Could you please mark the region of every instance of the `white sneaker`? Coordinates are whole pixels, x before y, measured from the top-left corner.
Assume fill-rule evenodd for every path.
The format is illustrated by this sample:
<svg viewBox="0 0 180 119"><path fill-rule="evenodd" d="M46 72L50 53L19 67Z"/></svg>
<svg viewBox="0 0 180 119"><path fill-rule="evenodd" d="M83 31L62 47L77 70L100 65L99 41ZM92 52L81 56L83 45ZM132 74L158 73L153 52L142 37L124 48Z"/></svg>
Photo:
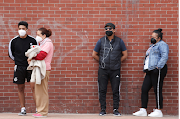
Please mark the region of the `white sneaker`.
<svg viewBox="0 0 180 119"><path fill-rule="evenodd" d="M163 117L163 115L162 111L157 109L153 109L153 110L154 111L147 115L150 117Z"/></svg>
<svg viewBox="0 0 180 119"><path fill-rule="evenodd" d="M140 108L140 110L132 114L135 116L147 116L147 112L145 108Z"/></svg>
<svg viewBox="0 0 180 119"><path fill-rule="evenodd" d="M25 107L22 107L21 110L21 112L17 115L21 116L25 116L26 115L26 111Z"/></svg>

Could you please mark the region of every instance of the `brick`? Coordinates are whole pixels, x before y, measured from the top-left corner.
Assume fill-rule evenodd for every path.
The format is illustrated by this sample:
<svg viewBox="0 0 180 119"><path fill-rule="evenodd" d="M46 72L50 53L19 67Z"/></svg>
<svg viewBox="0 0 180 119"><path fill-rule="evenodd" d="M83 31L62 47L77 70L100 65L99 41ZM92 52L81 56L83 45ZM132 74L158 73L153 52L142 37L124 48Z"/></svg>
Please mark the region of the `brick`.
<svg viewBox="0 0 180 119"><path fill-rule="evenodd" d="M14 3L14 0L4 0L4 3Z"/></svg>
<svg viewBox="0 0 180 119"><path fill-rule="evenodd" d="M11 4L8 6L12 7L10 6L16 6L20 7L20 4Z"/></svg>
<svg viewBox="0 0 180 119"><path fill-rule="evenodd" d="M26 1L22 0L14 0L15 2L16 3L20 3L18 4L22 3L26 3Z"/></svg>
<svg viewBox="0 0 180 119"><path fill-rule="evenodd" d="M4 7L4 10L15 10L15 7Z"/></svg>
<svg viewBox="0 0 180 119"><path fill-rule="evenodd" d="M60 3L60 1L58 0L49 0L48 3Z"/></svg>
<svg viewBox="0 0 180 119"><path fill-rule="evenodd" d="M37 3L37 0L27 0L27 3Z"/></svg>
<svg viewBox="0 0 180 119"><path fill-rule="evenodd" d="M38 0L38 3L48 3L49 0Z"/></svg>

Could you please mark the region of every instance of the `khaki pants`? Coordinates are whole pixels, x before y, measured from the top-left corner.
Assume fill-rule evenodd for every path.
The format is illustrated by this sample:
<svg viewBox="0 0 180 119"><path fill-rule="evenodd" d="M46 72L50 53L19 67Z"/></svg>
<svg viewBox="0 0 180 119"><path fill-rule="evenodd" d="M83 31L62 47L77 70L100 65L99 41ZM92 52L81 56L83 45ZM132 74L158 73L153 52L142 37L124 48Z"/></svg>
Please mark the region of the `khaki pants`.
<svg viewBox="0 0 180 119"><path fill-rule="evenodd" d="M37 113L42 115L43 116L47 116L48 112L49 102L48 87L48 83L50 71L46 71L46 75L44 79L41 80L41 84L39 85L40 84L35 84L35 93L36 103Z"/></svg>

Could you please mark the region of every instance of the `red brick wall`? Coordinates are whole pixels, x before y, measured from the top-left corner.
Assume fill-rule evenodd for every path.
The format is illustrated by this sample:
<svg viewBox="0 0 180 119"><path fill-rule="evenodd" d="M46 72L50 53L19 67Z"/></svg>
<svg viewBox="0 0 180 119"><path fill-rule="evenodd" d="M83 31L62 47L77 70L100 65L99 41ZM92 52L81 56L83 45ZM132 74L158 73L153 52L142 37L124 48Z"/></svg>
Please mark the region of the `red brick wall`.
<svg viewBox="0 0 180 119"><path fill-rule="evenodd" d="M29 23L28 35L29 34L35 37L37 29L43 26L49 28L53 31L52 39L55 47L49 84L49 97L50 101L49 108L49 112L58 113L99 113L100 109L99 107L98 94L97 78L98 62L92 58L92 51L98 39L104 36L104 25L108 22L113 22L116 26L116 35L123 39L128 49L128 59L122 63L121 74L120 106L119 111L124 114L130 114L138 109L141 104L141 87L143 79L143 61L145 53L150 44L150 40L152 31L158 28L163 28L163 39L169 46L168 73L164 81L163 93L164 99L164 106L163 113L166 115L178 115L178 0L0 0L0 83L0 112L20 112L20 107L16 85L12 83L14 62L8 57L8 44L10 40L17 35L17 25L19 21L24 20ZM35 106L33 102L32 95L29 84L27 82L25 91L27 112L35 112ZM108 85L107 102L107 112L112 114L112 93L110 84ZM149 94L148 113L155 107L155 97L152 89Z"/></svg>

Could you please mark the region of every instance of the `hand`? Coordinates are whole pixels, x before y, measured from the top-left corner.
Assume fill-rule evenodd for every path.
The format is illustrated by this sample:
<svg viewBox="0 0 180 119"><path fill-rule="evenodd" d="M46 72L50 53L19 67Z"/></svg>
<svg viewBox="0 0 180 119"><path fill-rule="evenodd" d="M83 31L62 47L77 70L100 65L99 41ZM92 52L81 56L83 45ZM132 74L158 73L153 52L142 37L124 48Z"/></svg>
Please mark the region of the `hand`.
<svg viewBox="0 0 180 119"><path fill-rule="evenodd" d="M145 78L146 74L145 72L143 77Z"/></svg>
<svg viewBox="0 0 180 119"><path fill-rule="evenodd" d="M27 59L28 64L30 64L31 60L32 59Z"/></svg>

